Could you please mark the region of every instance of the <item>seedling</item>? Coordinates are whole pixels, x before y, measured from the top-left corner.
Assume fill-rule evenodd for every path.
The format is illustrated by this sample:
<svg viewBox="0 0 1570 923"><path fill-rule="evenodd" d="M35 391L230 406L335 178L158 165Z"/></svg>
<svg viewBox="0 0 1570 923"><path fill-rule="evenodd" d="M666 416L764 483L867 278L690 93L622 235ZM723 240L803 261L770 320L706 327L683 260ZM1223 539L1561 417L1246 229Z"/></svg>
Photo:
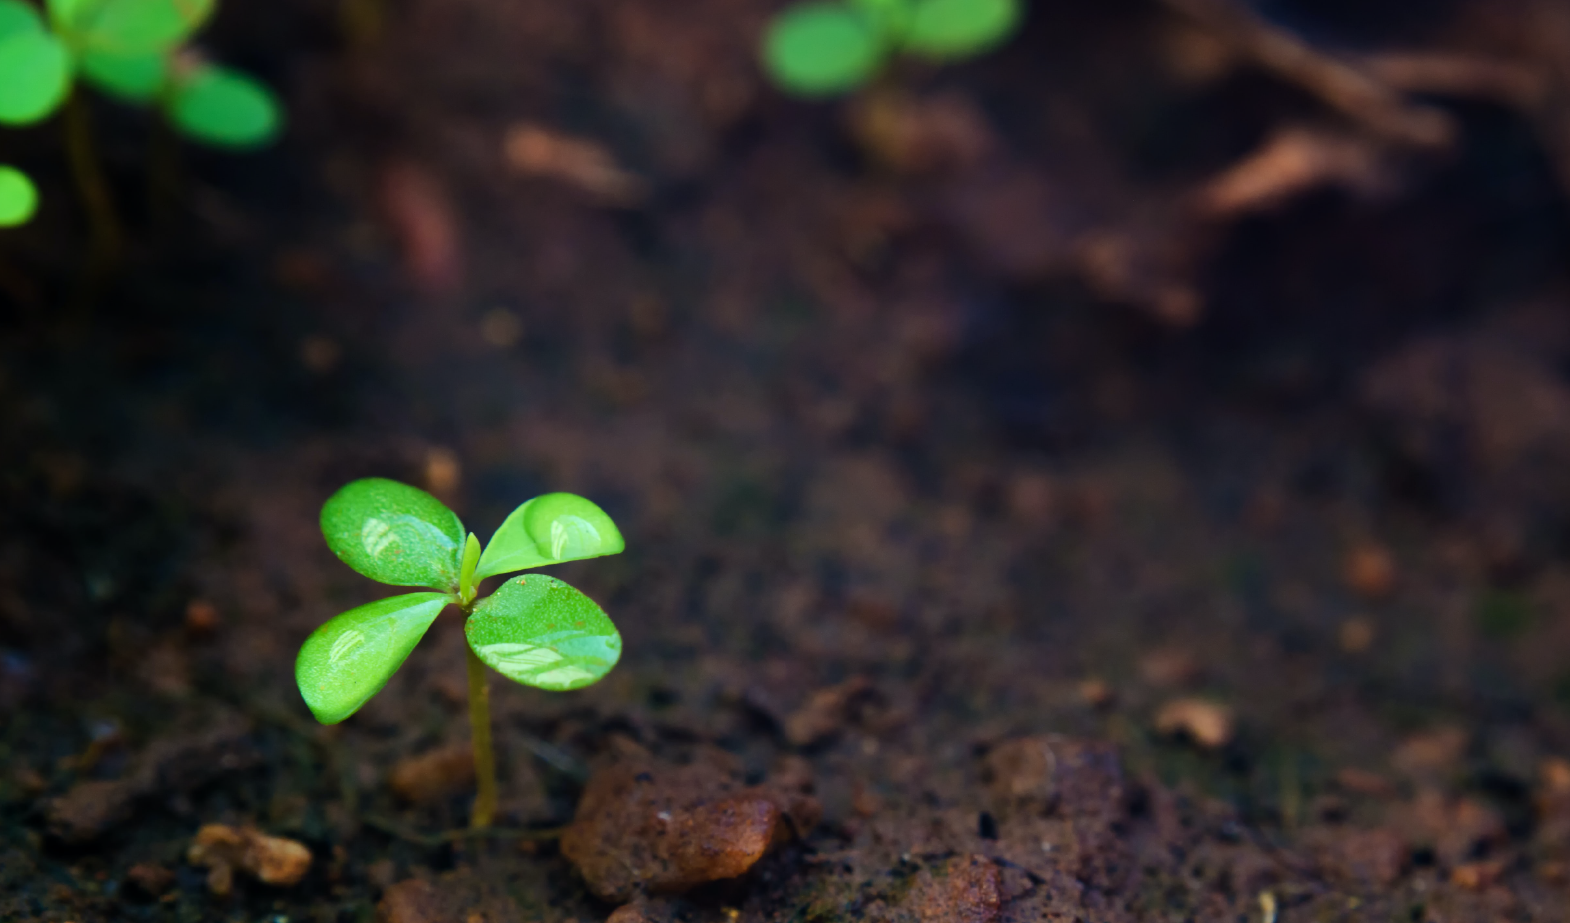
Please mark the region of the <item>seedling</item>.
<svg viewBox="0 0 1570 923"><path fill-rule="evenodd" d="M321 528L331 550L354 570L381 583L436 590L394 596L348 610L319 627L303 644L296 662L297 686L318 721L335 725L351 715L383 688L443 610L454 605L464 614L469 702L477 782L471 827L490 827L497 802L486 665L517 683L554 691L576 690L600 680L618 661L623 643L613 623L590 598L558 579L538 574L510 578L487 597L478 598L478 583L485 578L556 563L620 553L626 545L613 521L594 503L570 493L547 493L521 505L509 515L483 550L474 533L466 533L457 515L425 491L391 480L374 478L350 482L327 501L321 513Z"/></svg>
<svg viewBox="0 0 1570 923"><path fill-rule="evenodd" d="M0 125L27 125L46 119L68 101L76 78L121 101L159 108L175 129L196 140L223 147L246 148L262 144L274 138L281 124L280 107L268 89L243 74L214 64L186 44L215 10L216 0L47 0L48 21L26 0L0 0ZM24 223L33 209L16 207L18 193L8 200L0 187L0 225ZM84 186L97 182L79 177ZM35 202L36 191L24 198Z"/></svg>
<svg viewBox="0 0 1570 923"><path fill-rule="evenodd" d="M977 55L1006 39L1018 25L1020 9L1018 0L846 0L823 2L815 0L788 7L772 20L762 44L763 65L776 83L787 92L806 97L832 96L855 90L876 76L896 53L937 61L955 61Z"/></svg>

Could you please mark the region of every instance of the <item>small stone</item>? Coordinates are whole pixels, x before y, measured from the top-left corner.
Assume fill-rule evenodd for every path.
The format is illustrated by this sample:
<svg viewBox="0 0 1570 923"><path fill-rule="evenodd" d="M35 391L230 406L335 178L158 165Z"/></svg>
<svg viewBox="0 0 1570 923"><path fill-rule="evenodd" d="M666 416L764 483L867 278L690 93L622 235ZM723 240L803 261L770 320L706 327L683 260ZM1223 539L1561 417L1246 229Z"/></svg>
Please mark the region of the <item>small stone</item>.
<svg viewBox="0 0 1570 923"><path fill-rule="evenodd" d="M803 706L790 715L784 723L785 737L794 745L803 747L824 741L839 732L850 717L850 711L855 702L872 691L870 681L863 677L855 677L845 682L814 692Z"/></svg>
<svg viewBox="0 0 1570 923"><path fill-rule="evenodd" d="M243 871L265 884L282 887L293 886L301 880L309 869L312 859L310 851L302 844L294 840L266 835L253 828L238 828L220 824L208 824L201 828L186 855L190 864L209 867L209 888L217 895L227 894L232 887L232 878L235 870Z"/></svg>
<svg viewBox="0 0 1570 923"><path fill-rule="evenodd" d="M591 891L607 901L627 901L641 892L679 892L706 882L736 877L748 871L770 848L794 836L804 835L817 820L817 803L810 795L769 786L741 788L727 774L706 763L676 768L645 759L619 761L595 773L588 784L574 820L561 839L561 853L579 869Z"/></svg>
<svg viewBox="0 0 1570 923"><path fill-rule="evenodd" d="M1372 647L1376 637L1374 625L1368 618L1354 617L1343 622L1338 631L1338 643L1343 652L1355 655L1366 653Z"/></svg>
<svg viewBox="0 0 1570 923"><path fill-rule="evenodd" d="M1219 749L1231 741L1234 734L1234 717L1230 708L1219 703L1197 698L1185 698L1171 701L1162 706L1155 718L1155 727L1159 733L1168 735L1182 733L1204 748Z"/></svg>
<svg viewBox="0 0 1570 923"><path fill-rule="evenodd" d="M188 603L185 614L185 627L190 634L201 637L212 634L218 627L220 620L217 609L211 602L201 599L194 599Z"/></svg>
<svg viewBox="0 0 1570 923"><path fill-rule="evenodd" d="M1378 828L1369 830L1351 830L1336 842L1332 862L1343 877L1384 887L1394 884L1405 871L1409 855L1408 843L1401 837L1389 829Z"/></svg>
<svg viewBox="0 0 1570 923"><path fill-rule="evenodd" d="M1354 593L1367 600L1376 601L1388 597L1395 587L1397 574L1395 562L1390 551L1382 545L1370 543L1353 548L1347 553L1343 566L1343 577L1348 588Z"/></svg>
<svg viewBox="0 0 1570 923"><path fill-rule="evenodd" d="M606 923L653 923L653 918L646 912L643 904L636 902L623 905L612 912L606 919Z"/></svg>
<svg viewBox="0 0 1570 923"><path fill-rule="evenodd" d="M923 868L910 898L916 902L915 911L921 923L990 923L997 918L1001 907L1001 874L998 866L984 856L973 855L966 857L958 857L945 863L941 874L935 874Z"/></svg>
<svg viewBox="0 0 1570 923"><path fill-rule="evenodd" d="M1203 676L1203 667L1193 653L1182 649L1169 648L1150 652L1140 659L1139 668L1142 678L1152 687L1172 689L1190 686Z"/></svg>
<svg viewBox="0 0 1570 923"><path fill-rule="evenodd" d="M456 490L461 482L461 466L457 456L452 450L444 447L432 447L426 452L425 467L425 484L431 492L440 495L450 495Z"/></svg>
<svg viewBox="0 0 1570 923"><path fill-rule="evenodd" d="M522 916L515 902L498 882L483 877L466 868L445 873L433 880L410 879L388 887L376 909L376 923L466 923L476 920L486 923L520 923Z"/></svg>
<svg viewBox="0 0 1570 923"><path fill-rule="evenodd" d="M159 897L175 883L176 875L172 870L154 863L137 863L128 870L125 877L126 883L149 897Z"/></svg>
<svg viewBox="0 0 1570 923"><path fill-rule="evenodd" d="M1376 772L1354 767L1346 767L1337 771L1334 778L1337 785L1349 793L1382 799L1391 798L1398 794L1398 790L1394 783L1383 775Z"/></svg>
<svg viewBox="0 0 1570 923"><path fill-rule="evenodd" d="M1067 816L1103 815L1120 811L1124 790L1122 767L1114 747L1104 742L1082 741L1056 735L1045 735L1007 740L996 745L986 754L982 772L999 813L1007 815L1015 808L1051 808Z"/></svg>
<svg viewBox="0 0 1570 923"><path fill-rule="evenodd" d="M1116 699L1116 693L1106 681L1095 676L1081 681L1078 686L1078 693L1082 701L1091 708L1100 709L1110 707Z"/></svg>
<svg viewBox="0 0 1570 923"><path fill-rule="evenodd" d="M1450 726L1408 737L1398 745L1391 758L1392 766L1405 775L1416 778L1427 779L1450 774L1456 770L1470 742L1470 735L1462 728Z"/></svg>
<svg viewBox="0 0 1570 923"><path fill-rule="evenodd" d="M467 742L444 747L400 760L389 773L388 785L397 796L407 803L418 805L435 803L473 785L475 774L472 748Z"/></svg>
<svg viewBox="0 0 1570 923"><path fill-rule="evenodd" d="M68 843L77 844L96 838L104 831L127 819L131 815L134 802L138 794L134 785L125 781L89 781L76 784L63 795L51 801L47 812L49 829L54 835Z"/></svg>
<svg viewBox="0 0 1570 923"><path fill-rule="evenodd" d="M1453 885L1469 891L1482 891L1498 883L1504 873L1504 864L1497 860L1462 863L1452 869L1450 879Z"/></svg>

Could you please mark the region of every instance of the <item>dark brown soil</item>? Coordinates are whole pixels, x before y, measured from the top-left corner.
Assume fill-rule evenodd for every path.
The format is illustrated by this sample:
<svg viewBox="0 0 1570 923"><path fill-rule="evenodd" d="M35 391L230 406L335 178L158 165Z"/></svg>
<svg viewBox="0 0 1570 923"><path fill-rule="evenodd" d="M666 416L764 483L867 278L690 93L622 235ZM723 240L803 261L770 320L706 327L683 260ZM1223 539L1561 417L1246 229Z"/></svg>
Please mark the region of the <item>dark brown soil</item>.
<svg viewBox="0 0 1570 923"><path fill-rule="evenodd" d="M50 197L37 225L0 241L0 920L247 920L724 921L1558 921L1570 897L1570 212L1570 25L1550 0L1260 6L1293 35L1365 65L1410 112L1335 106L1317 83L1273 69L1235 17L1184 19L1199 2L1036 3L1016 40L973 64L899 70L886 85L843 104L786 101L759 78L751 49L772 4L761 0L412 0L386 4L383 33L349 30L330 4L232 2L210 40L285 91L293 127L277 151L245 156L183 150L174 199L147 201L146 122L105 102L94 111L132 245L113 277L88 275L65 170L49 131L4 134ZM623 526L628 552L555 570L601 603L624 632L625 659L602 684L565 695L494 683L504 832L444 839L468 814L462 632L443 618L387 688L345 725L317 727L293 687L294 652L317 623L384 592L334 560L316 528L319 504L346 480L371 474L427 486L483 537L522 499L557 488L594 497ZM704 884L634 875L593 891L557 845L592 776L633 760L733 799L718 809L678 793L656 803L776 847L742 877ZM187 851L208 823L296 840L314 856L300 884L269 886L239 871L223 897ZM1378 56L1394 50L1470 55L1448 85ZM1445 141L1412 139L1431 114L1452 132ZM679 865L662 846L637 861Z"/></svg>

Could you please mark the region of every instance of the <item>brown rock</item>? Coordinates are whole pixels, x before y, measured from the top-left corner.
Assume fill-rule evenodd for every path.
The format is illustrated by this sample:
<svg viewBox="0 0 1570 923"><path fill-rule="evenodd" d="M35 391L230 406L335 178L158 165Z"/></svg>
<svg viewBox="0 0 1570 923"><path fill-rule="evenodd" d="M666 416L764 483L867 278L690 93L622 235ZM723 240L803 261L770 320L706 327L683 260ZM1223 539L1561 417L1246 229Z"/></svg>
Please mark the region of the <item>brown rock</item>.
<svg viewBox="0 0 1570 923"><path fill-rule="evenodd" d="M1170 648L1153 651L1143 656L1139 663L1140 674L1146 683L1157 688L1172 689L1191 685L1203 676L1203 667L1195 656L1187 650Z"/></svg>
<svg viewBox="0 0 1570 923"><path fill-rule="evenodd" d="M134 785L126 781L89 781L79 783L50 803L47 814L50 831L58 837L70 843L81 843L95 838L104 831L127 819L131 815L134 802L139 794Z"/></svg>
<svg viewBox="0 0 1570 923"><path fill-rule="evenodd" d="M1334 778L1337 785L1349 793L1384 799L1393 797L1399 792L1394 783L1383 775L1375 772L1354 767L1346 767L1337 771Z"/></svg>
<svg viewBox="0 0 1570 923"><path fill-rule="evenodd" d="M622 906L613 911L607 919L605 923L653 923L653 917L646 912L644 905L634 902Z"/></svg>
<svg viewBox="0 0 1570 923"><path fill-rule="evenodd" d="M397 796L408 803L420 805L436 802L473 785L475 776L472 748L467 742L444 747L400 760L389 773L388 785Z"/></svg>
<svg viewBox="0 0 1570 923"><path fill-rule="evenodd" d="M816 691L808 699L806 703L787 718L784 725L785 736L795 746L806 746L823 741L837 733L850 718L853 705L871 691L871 683L865 677L855 677L842 683Z"/></svg>
<svg viewBox="0 0 1570 923"><path fill-rule="evenodd" d="M523 917L516 904L500 884L486 880L466 868L440 875L436 880L412 879L390 886L376 907L376 920L380 923L466 923L477 919L486 923L519 923Z"/></svg>
<svg viewBox="0 0 1570 923"><path fill-rule="evenodd" d="M705 882L736 877L747 871L775 844L805 832L817 820L817 802L807 794L770 787L740 788L728 775L705 763L676 769L647 760L620 761L595 773L589 782L573 823L562 836L561 851L579 870L594 893L609 901L627 901L641 892L679 892Z"/></svg>
<svg viewBox="0 0 1570 923"><path fill-rule="evenodd" d="M79 783L49 804L47 812L50 831L55 836L73 845L87 842L130 817L138 800L150 795L166 796L189 789L223 772L243 768L254 763L257 755L247 739L251 725L242 719L234 718L221 721L203 733L165 738L150 744L135 761L131 773L117 781L91 781Z"/></svg>
<svg viewBox="0 0 1570 923"><path fill-rule="evenodd" d="M287 888L297 884L309 869L312 859L311 853L303 844L284 838L268 836L253 828L238 828L220 824L208 824L201 828L186 855L191 864L209 867L209 888L217 895L227 894L232 887L233 872L243 871L266 884Z"/></svg>
<svg viewBox="0 0 1570 923"><path fill-rule="evenodd" d="M1115 814L1121 810L1124 792L1122 769L1115 748L1108 743L1081 741L1054 735L1005 740L987 753L982 774L1001 814L1016 809L1051 809L1068 816Z"/></svg>
<svg viewBox="0 0 1570 923"><path fill-rule="evenodd" d="M161 865L153 863L139 863L132 866L127 872L125 877L126 883L150 897L159 897L174 884L176 877L173 871Z"/></svg>
<svg viewBox="0 0 1570 923"><path fill-rule="evenodd" d="M953 858L935 870L922 869L911 895L915 911L921 923L991 923L998 915L1001 905L1001 875L999 867L983 855Z"/></svg>
<svg viewBox="0 0 1570 923"><path fill-rule="evenodd" d="M1397 574L1394 558L1389 550L1381 545L1369 543L1351 549L1346 555L1343 566L1343 577L1348 588L1362 598L1372 601L1387 598L1394 588Z"/></svg>
<svg viewBox="0 0 1570 923"><path fill-rule="evenodd" d="M1391 765L1406 776L1422 779L1430 779L1449 774L1455 771L1469 744L1469 736L1466 731L1458 727L1444 727L1432 731L1410 736L1398 745L1391 758Z"/></svg>
<svg viewBox="0 0 1570 923"><path fill-rule="evenodd" d="M1345 878L1387 887L1395 883L1405 871L1409 856L1408 843L1400 836L1389 829L1377 828L1369 830L1351 830L1337 840L1332 853L1332 866Z"/></svg>
<svg viewBox="0 0 1570 923"><path fill-rule="evenodd" d="M1451 873L1451 882L1458 887L1471 891L1482 891L1498 883L1504 873L1504 864L1496 859L1487 861L1469 862L1456 866Z"/></svg>
<svg viewBox="0 0 1570 923"><path fill-rule="evenodd" d="M1234 734L1234 719L1231 709L1219 703L1197 698L1185 698L1167 702L1158 712L1155 719L1156 731L1167 735L1183 733L1199 745L1208 749L1218 749L1230 742Z"/></svg>

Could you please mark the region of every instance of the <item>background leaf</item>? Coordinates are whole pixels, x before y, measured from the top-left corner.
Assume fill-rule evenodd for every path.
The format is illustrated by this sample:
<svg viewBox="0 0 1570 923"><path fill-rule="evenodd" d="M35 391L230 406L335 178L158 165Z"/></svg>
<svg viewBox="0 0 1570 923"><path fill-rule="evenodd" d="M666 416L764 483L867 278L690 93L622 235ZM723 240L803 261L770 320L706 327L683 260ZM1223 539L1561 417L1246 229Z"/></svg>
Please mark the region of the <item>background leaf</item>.
<svg viewBox="0 0 1570 923"><path fill-rule="evenodd" d="M18 226L29 221L36 211L38 200L38 194L35 186L27 175L14 167L0 165L0 227Z"/></svg>
<svg viewBox="0 0 1570 923"><path fill-rule="evenodd" d="M281 126L281 109L271 92L247 75L219 67L207 66L178 81L169 103L169 113L173 122L187 135L210 144L232 147L250 147L266 143L275 137Z"/></svg>
<svg viewBox="0 0 1570 923"><path fill-rule="evenodd" d="M558 492L540 496L524 503L510 514L488 544L476 571L476 579L542 565L620 553L625 547L625 542L613 521L593 502L572 493Z"/></svg>
<svg viewBox="0 0 1570 923"><path fill-rule="evenodd" d="M484 663L518 683L554 691L564 691L588 686L603 677L618 661L623 645L618 631L599 606L578 590L554 578L537 573L508 580L497 591L476 605L464 628L471 648Z"/></svg>
<svg viewBox="0 0 1570 923"><path fill-rule="evenodd" d="M167 51L184 42L204 24L216 7L216 0L49 0L48 7L57 29L79 49L124 54L132 54Z"/></svg>
<svg viewBox="0 0 1570 923"><path fill-rule="evenodd" d="M385 686L445 606L453 600L447 594L415 592L376 601L342 613L318 628L303 644L296 662L297 685L312 713L322 724L335 724L350 716Z"/></svg>
<svg viewBox="0 0 1570 923"><path fill-rule="evenodd" d="M45 32L43 19L32 5L21 0L0 0L0 39L22 32Z"/></svg>
<svg viewBox="0 0 1570 923"><path fill-rule="evenodd" d="M33 31L21 28L0 39L0 123L19 125L38 121L53 112L65 98L70 86L71 68L70 54L59 40L44 30Z"/></svg>
<svg viewBox="0 0 1570 923"><path fill-rule="evenodd" d="M129 102L150 103L165 87L169 74L168 54L160 52L130 54L88 51L79 58L78 66L84 79L107 94Z"/></svg>
<svg viewBox="0 0 1570 923"><path fill-rule="evenodd" d="M1018 0L914 0L911 14L901 38L902 48L915 55L938 59L958 58L976 54L1002 41L1018 26L1021 11Z"/></svg>
<svg viewBox="0 0 1570 923"><path fill-rule="evenodd" d="M383 583L402 586L426 586L447 591L456 585L464 530L457 516L437 499L417 488L388 479L370 478L351 482L332 496L323 507L320 520L323 533L332 552L357 572Z"/></svg>
<svg viewBox="0 0 1570 923"><path fill-rule="evenodd" d="M834 3L807 3L788 8L773 20L764 38L762 56L765 67L776 83L784 90L801 96L824 96L850 91L867 81L881 65L885 52L885 39L874 20L860 10Z"/></svg>

